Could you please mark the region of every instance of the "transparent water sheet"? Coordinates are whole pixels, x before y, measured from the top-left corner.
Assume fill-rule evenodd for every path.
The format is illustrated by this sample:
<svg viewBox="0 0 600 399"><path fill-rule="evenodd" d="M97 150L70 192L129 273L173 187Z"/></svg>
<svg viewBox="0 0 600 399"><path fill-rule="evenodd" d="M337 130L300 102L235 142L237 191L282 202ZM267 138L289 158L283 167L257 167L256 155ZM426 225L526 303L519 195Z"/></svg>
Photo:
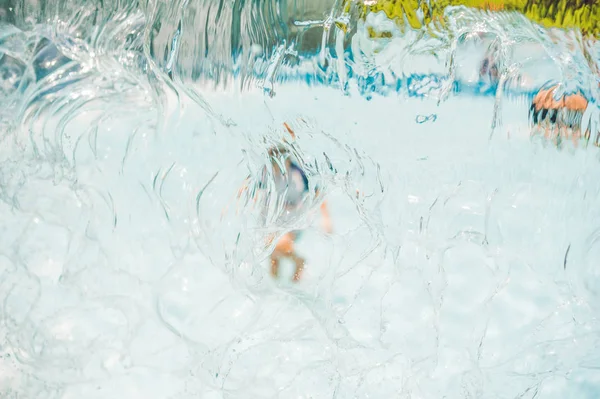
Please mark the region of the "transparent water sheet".
<svg viewBox="0 0 600 399"><path fill-rule="evenodd" d="M99 55L81 43L57 41L59 49L39 39L40 31L26 34L6 28L2 57L12 54L3 83L1 166L0 290L3 294L1 330L0 393L9 398L362 397L436 398L441 397L595 397L598 390L598 214L598 154L594 146L557 146L537 134L532 140L528 116L529 98L543 77L528 73L501 98L485 95L485 83L472 81L485 46L456 45L456 82L451 80L445 62L407 52L408 62L393 63L412 40L410 34L389 43L371 60L386 73L404 74L398 89L388 84L353 84L361 79L350 74L345 96L338 80L301 72L319 65L311 58L294 66L283 63L265 93L261 76L249 84L216 88L203 79L182 89L176 77L167 80L143 53L145 13L129 5L121 30L108 28L100 49L117 44L120 33L137 26L140 37ZM313 184L319 183L331 208L334 234L320 232L316 212L322 197L311 198L306 212L282 224L278 208L269 220L262 220L246 198L236 202L236 192L247 176L256 176L266 161L265 148L285 135L284 121L297 133L295 148ZM306 230L297 248L307 259L306 274L299 285L285 282L291 268L278 284L269 277L267 236L299 228ZM567 64L545 64L549 78L558 79ZM503 123L493 131L489 128L495 114ZM462 90L439 102L458 83Z"/></svg>

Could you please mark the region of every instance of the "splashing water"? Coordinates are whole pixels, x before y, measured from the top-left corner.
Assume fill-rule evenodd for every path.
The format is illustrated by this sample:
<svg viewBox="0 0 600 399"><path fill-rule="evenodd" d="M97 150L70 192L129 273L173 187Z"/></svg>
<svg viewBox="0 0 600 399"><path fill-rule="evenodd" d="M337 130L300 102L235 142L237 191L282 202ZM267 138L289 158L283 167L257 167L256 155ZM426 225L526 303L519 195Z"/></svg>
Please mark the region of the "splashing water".
<svg viewBox="0 0 600 399"><path fill-rule="evenodd" d="M600 167L596 145L600 124L597 107L599 78L598 5L552 1L350 1L282 0L225 2L212 0L70 1L0 1L0 397L5 398L546 398L596 398L600 391L600 224ZM307 175L309 192L299 213L287 213L267 151L273 145L287 148ZM272 280L267 271L276 236L301 229L298 251L306 258L304 279L295 284ZM586 109L530 108L536 92L555 87L553 98L579 93ZM333 234L318 229L318 208L324 200L332 212Z"/></svg>

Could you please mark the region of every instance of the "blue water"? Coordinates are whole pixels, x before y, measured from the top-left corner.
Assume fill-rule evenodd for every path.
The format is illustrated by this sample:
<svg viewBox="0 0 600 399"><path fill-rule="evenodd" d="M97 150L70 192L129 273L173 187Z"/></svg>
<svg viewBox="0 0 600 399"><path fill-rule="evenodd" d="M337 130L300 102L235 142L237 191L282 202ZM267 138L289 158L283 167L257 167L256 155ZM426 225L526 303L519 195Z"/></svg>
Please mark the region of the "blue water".
<svg viewBox="0 0 600 399"><path fill-rule="evenodd" d="M559 144L532 129L529 113L532 97L545 83L560 81L562 70L581 68L515 58L528 66L503 86L477 74L486 46L465 47L452 76L441 49L423 59L391 40L377 64L364 66L348 46L342 72L334 50L324 60L318 52L297 52L286 42L288 58L278 59L275 46L249 76L242 66L225 74L228 58L243 60L245 53L221 54L199 37L227 40L227 32L212 30L212 18L192 32L168 13L147 14L123 2L124 11L96 30L81 22L93 12L63 20L67 39L41 23L25 33L4 24L0 29L0 221L0 397L5 398L358 398L595 398L600 391L598 301L600 278L598 149L583 142ZM286 215L271 191L256 199L235 196L246 179L258 187L268 147L283 142L285 121L298 137L291 146L312 186L320 186L322 196L310 196L302 213ZM270 235L279 236L290 230L303 230L296 249L306 260L306 273L298 285L290 281L292 265L285 261L279 281L269 276ZM321 231L318 209L324 199L331 211L333 234ZM189 65L188 54L203 55L203 63ZM591 84L580 89L592 99L594 92ZM574 88L588 76L573 76Z"/></svg>

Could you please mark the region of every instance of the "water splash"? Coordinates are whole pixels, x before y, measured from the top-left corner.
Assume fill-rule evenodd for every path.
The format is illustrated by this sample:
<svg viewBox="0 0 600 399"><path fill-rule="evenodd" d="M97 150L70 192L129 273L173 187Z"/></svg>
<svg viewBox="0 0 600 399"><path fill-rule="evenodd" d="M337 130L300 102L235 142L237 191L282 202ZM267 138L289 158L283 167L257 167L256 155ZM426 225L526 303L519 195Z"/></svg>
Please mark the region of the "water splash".
<svg viewBox="0 0 600 399"><path fill-rule="evenodd" d="M40 1L5 2L0 10L0 215L0 396L9 398L262 397L425 397L595 397L598 390L598 225L599 170L595 149L557 151L531 139L528 117L532 96L541 88L557 86L554 96L580 92L589 104L577 121L592 138L597 128L598 59L597 29L585 21L573 29L547 28L548 8L521 7L518 0L500 9L469 8L458 3L420 2L265 1ZM260 189L274 184L268 149L279 144L290 150L306 172L310 190L301 213L287 216L278 191ZM305 230L299 249L308 256L306 280L296 286L273 283L264 264L277 238L289 230ZM319 206L325 198L332 206L335 233L326 236L314 227ZM563 15L594 15L595 7L579 8ZM286 141L284 121L295 133L295 141ZM551 124L540 129L561 130Z"/></svg>

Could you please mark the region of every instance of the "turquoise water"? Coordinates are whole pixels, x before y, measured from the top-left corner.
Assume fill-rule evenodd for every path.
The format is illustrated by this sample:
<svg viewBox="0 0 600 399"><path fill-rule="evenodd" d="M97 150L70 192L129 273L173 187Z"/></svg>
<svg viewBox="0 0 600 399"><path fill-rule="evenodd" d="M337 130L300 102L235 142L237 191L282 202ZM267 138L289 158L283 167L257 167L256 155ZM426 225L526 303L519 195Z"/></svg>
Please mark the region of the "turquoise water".
<svg viewBox="0 0 600 399"><path fill-rule="evenodd" d="M318 42L295 40L271 15L260 17L249 9L216 15L212 3L108 3L102 12L89 8L41 8L33 1L9 14L0 29L0 221L0 396L8 398L549 398L595 398L600 390L598 233L600 176L596 146L555 142L534 131L529 114L532 96L549 82L594 98L594 79L575 51L570 59L559 57L571 43L567 34L549 47L543 32L528 42L516 41L517 34L489 16L478 17L510 52L498 65L504 74L500 82L478 73L491 41L485 38L421 40L413 32L371 44L357 27L349 38L331 34L319 52ZM308 198L302 212L285 216L277 193L268 191L258 200L235 196L247 177L255 188L271 144L282 144L286 122L297 136L291 147L319 194ZM269 236L302 229L296 249L307 261L302 281L291 283L291 264L283 264L278 282L268 274ZM319 227L319 205L327 200L334 232L326 235ZM369 23L389 29L384 20ZM42 23L49 14L54 25Z"/></svg>

